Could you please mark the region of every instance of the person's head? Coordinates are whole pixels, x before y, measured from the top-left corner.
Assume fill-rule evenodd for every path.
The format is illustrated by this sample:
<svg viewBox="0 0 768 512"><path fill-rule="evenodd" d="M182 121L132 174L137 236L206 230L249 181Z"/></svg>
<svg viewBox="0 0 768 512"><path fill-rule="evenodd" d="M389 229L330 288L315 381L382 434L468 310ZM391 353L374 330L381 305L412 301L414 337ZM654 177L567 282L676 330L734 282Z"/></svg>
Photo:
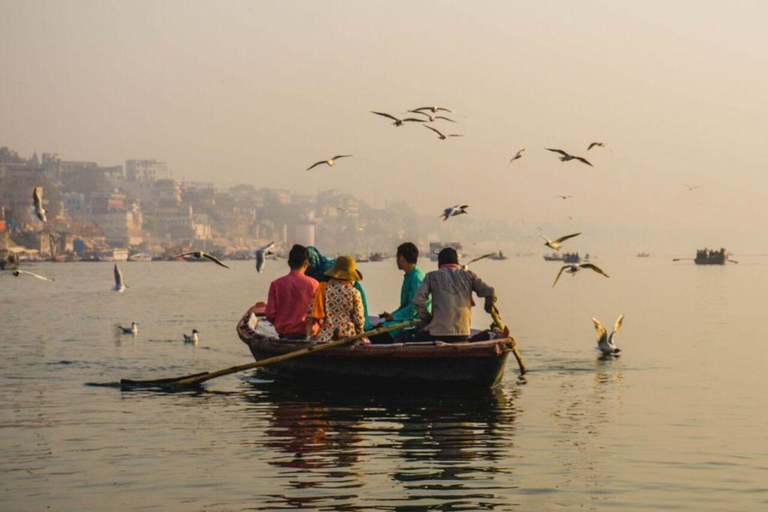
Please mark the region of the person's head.
<svg viewBox="0 0 768 512"><path fill-rule="evenodd" d="M343 256L338 256L335 261L334 266L329 269L324 274L332 278L348 281L361 281L363 278L362 273L356 269L356 264L354 258L345 255Z"/></svg>
<svg viewBox="0 0 768 512"><path fill-rule="evenodd" d="M454 248L450 247L445 247L439 252L438 257L438 265L449 264L458 264L458 256L457 252Z"/></svg>
<svg viewBox="0 0 768 512"><path fill-rule="evenodd" d="M418 249L414 243L406 242L398 246L396 256L397 265L399 270L405 270L417 264L418 257Z"/></svg>
<svg viewBox="0 0 768 512"><path fill-rule="evenodd" d="M291 270L298 271L306 270L309 258L309 253L307 248L301 245L296 244L290 249L288 260L288 264Z"/></svg>

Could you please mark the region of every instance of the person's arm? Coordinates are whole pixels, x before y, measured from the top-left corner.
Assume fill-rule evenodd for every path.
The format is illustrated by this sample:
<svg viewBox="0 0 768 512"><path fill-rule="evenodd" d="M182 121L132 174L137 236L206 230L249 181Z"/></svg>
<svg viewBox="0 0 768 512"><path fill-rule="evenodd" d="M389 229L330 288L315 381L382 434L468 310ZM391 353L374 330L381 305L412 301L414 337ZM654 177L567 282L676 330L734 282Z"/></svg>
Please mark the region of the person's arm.
<svg viewBox="0 0 768 512"><path fill-rule="evenodd" d="M412 278L407 279L405 283L407 303L391 313L391 320L397 322L409 321L417 317L417 312L413 302L417 292L421 284L415 276Z"/></svg>
<svg viewBox="0 0 768 512"><path fill-rule="evenodd" d="M420 319L424 321L428 321L431 319L431 315L426 306L428 298L431 292L430 287L430 279L428 275L421 284L416 293L413 302L414 308Z"/></svg>
<svg viewBox="0 0 768 512"><path fill-rule="evenodd" d="M364 313L364 330L370 330L370 325L368 319L368 307L367 302L366 295L360 282L356 281L354 284L355 289L357 289L360 294L362 304Z"/></svg>
<svg viewBox="0 0 768 512"><path fill-rule="evenodd" d="M496 301L495 289L485 283L473 272L469 271L472 277L472 289L476 292L479 297L485 298L485 302L484 307L485 311L490 312Z"/></svg>
<svg viewBox="0 0 768 512"><path fill-rule="evenodd" d="M273 281L270 285L268 293L268 299L267 304L265 310L265 318L270 322L274 324L276 318L277 306L277 291Z"/></svg>

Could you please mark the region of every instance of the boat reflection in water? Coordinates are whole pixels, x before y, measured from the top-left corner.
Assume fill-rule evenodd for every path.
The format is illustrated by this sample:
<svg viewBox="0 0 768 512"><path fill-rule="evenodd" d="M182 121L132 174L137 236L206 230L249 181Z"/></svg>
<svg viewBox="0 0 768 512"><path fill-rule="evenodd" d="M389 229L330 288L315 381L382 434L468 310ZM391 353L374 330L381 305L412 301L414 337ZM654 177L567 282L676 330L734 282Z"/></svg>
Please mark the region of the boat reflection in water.
<svg viewBox="0 0 768 512"><path fill-rule="evenodd" d="M509 504L510 489L515 486L511 474L515 460L514 445L510 442L519 410L514 405L521 388L481 390L467 392L448 391L444 394L394 391L383 389L354 389L315 387L297 383L287 386L280 380L280 384L258 385L260 393L248 394L247 398L259 412L259 422L267 406L266 446L273 448L269 464L279 469L285 492L278 495L273 492L254 500L254 508L264 510L303 507L343 510L355 510L445 507L461 504L460 508L477 509Z"/></svg>

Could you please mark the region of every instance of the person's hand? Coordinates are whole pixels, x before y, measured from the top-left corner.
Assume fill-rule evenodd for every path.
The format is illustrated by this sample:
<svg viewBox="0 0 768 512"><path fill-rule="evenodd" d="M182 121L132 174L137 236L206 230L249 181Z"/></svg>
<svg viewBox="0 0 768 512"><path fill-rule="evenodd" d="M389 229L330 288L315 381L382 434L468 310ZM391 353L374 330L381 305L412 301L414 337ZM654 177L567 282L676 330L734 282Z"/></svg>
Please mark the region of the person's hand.
<svg viewBox="0 0 768 512"><path fill-rule="evenodd" d="M484 309L487 313L491 313L494 307L495 299L494 297L489 297L485 299Z"/></svg>
<svg viewBox="0 0 768 512"><path fill-rule="evenodd" d="M382 318L386 321L392 321L393 319L392 314L388 312L384 312L379 316Z"/></svg>

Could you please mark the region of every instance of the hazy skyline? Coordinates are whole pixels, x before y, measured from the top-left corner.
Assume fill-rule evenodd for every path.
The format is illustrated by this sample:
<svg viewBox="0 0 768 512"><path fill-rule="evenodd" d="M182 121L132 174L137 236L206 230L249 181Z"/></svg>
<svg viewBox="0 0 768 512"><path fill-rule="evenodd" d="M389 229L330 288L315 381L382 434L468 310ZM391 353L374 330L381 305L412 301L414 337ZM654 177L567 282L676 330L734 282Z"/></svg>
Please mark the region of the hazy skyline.
<svg viewBox="0 0 768 512"><path fill-rule="evenodd" d="M238 183L291 189L304 194L335 187L381 207L389 200L413 202L419 212L436 214L459 201L470 204L472 217L500 217L530 232L538 225L564 233L574 228L601 236L598 244L615 247L632 242L631 250L691 251L691 245L723 245L736 252L767 251L768 239L758 223L768 215L763 136L768 128L768 102L763 91L768 73L768 40L763 33L768 7L759 2L543 2L521 5L501 1L464 3L354 2L25 2L0 0L0 63L4 83L0 99L0 142L23 154L54 152L69 160L87 159L111 166L133 157L165 160L175 176L229 186ZM401 114L410 108L435 104L451 108L458 123L434 125L465 137L442 141L417 124L396 128L369 110ZM576 162L561 162L544 147L558 147L589 158L595 169ZM305 173L306 166L339 153L355 157ZM609 149L585 150L591 141L604 141ZM523 146L528 150L507 169L508 160ZM575 196L567 201L555 198L559 193ZM690 193L683 184L700 185Z"/></svg>

